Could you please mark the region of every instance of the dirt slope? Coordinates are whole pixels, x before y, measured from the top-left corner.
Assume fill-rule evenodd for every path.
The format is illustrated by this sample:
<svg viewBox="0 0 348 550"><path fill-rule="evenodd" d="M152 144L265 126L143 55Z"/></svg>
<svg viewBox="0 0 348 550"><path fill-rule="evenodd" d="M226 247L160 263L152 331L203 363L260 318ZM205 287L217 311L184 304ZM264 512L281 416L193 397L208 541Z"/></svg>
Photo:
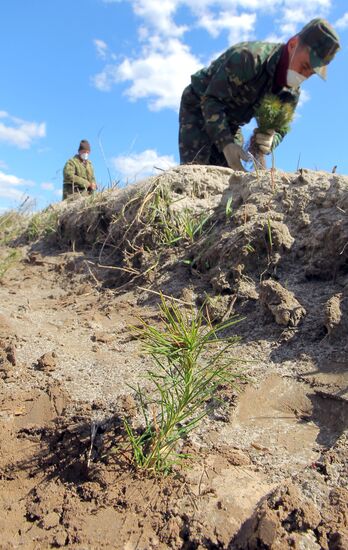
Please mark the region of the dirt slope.
<svg viewBox="0 0 348 550"><path fill-rule="evenodd" d="M1 548L118 548L122 549L193 548L343 549L348 547L347 435L348 401L348 177L318 172L240 174L223 168L180 167L124 190L106 192L93 198L72 200L47 211L57 219L57 231L30 244L22 237L15 242L23 257L7 271L0 284L0 373L1 381L0 450ZM224 405L212 407L208 417L185 444L193 458L166 479L155 479L135 471L122 444L122 417L138 423L137 404L130 386L146 383L144 376L151 363L128 327L143 318L158 323L158 291L179 299L181 304L205 305L210 318L220 320L237 314L245 319L233 329L242 337L233 354L241 360L248 380L237 392L223 387L220 397ZM1 247L0 258L7 256L7 247Z"/></svg>

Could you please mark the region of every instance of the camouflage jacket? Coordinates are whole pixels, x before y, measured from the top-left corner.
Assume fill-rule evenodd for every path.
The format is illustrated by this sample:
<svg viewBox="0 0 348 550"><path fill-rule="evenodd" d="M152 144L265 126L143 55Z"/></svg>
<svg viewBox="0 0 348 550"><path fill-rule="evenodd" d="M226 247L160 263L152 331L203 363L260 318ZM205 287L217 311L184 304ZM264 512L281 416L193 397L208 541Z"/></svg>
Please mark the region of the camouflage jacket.
<svg viewBox="0 0 348 550"><path fill-rule="evenodd" d="M263 42L244 42L231 47L207 67L200 70L191 77L192 88L199 98L205 122L205 128L211 140L222 151L225 145L234 141L234 137L239 127L249 122L254 117L254 112L264 95L274 93L280 97L282 101L291 103L295 108L298 102L300 93L298 89L294 90L286 87L274 92L275 71L281 55L284 44L279 44ZM274 147L278 145L284 137L285 133L276 132L273 143Z"/></svg>
<svg viewBox="0 0 348 550"><path fill-rule="evenodd" d="M88 160L84 162L81 161L79 155L75 155L65 163L63 174L64 180L64 185L72 185L79 188L83 190L87 189L90 183L94 183L95 179L93 167L92 163Z"/></svg>

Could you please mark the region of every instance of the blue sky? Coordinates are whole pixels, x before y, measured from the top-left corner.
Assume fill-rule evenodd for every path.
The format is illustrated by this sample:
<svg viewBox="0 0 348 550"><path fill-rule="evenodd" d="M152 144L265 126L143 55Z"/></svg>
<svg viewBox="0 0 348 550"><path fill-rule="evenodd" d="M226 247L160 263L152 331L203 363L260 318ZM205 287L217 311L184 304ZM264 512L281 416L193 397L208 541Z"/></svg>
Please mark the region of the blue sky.
<svg viewBox="0 0 348 550"><path fill-rule="evenodd" d="M334 165L338 165L338 173L348 174L347 136L348 106L347 98L348 2L344 0L58 0L1 0L0 64L2 80L0 91L0 212L17 206L28 195L35 200L36 208L42 208L61 199L62 171L66 160L75 154L81 139L88 139L92 147L91 157L100 188L106 187L113 181L123 185L137 180L178 163L178 109L182 90L189 83L190 75L234 43L243 40L285 41L313 17L324 16L335 26L341 37L342 49L329 67L327 83L314 75L303 85L302 100L290 133L276 151L276 164L279 169L295 171L300 158L300 167L331 171Z"/></svg>

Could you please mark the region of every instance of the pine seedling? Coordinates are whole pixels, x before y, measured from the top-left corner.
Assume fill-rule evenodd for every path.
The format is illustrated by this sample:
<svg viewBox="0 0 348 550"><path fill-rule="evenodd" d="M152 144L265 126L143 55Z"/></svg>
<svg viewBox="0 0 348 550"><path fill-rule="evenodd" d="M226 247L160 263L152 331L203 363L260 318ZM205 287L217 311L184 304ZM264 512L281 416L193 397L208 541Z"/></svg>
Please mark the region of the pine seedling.
<svg viewBox="0 0 348 550"><path fill-rule="evenodd" d="M238 321L235 317L214 327L204 316L201 308L197 313L193 308L188 312L183 310L173 301L166 302L162 295L161 312L163 328L159 329L142 320L142 327L133 329L143 341L143 348L154 360L155 368L146 372L154 390L151 396L146 395L143 389L139 387L135 389L144 419L144 426L140 433L132 428L126 420L124 422L135 465L139 468L168 474L173 464L185 457L177 448L179 441L186 437L189 432L195 428L207 413L207 402L211 400L220 384L233 384L243 376L231 367L235 360L226 353L239 338L221 336L221 331L229 328Z"/></svg>
<svg viewBox="0 0 348 550"><path fill-rule="evenodd" d="M259 106L255 111L255 116L258 126L257 131L264 133L271 129L281 133L285 133L289 131L291 122L294 114L294 107L289 103L282 103L278 96L269 94L264 97Z"/></svg>
<svg viewBox="0 0 348 550"><path fill-rule="evenodd" d="M294 108L292 104L282 102L279 97L272 94L267 94L261 101L254 113L257 124L257 128L255 129L249 145L248 150L265 169L266 165L264 154L259 149L255 141L255 134L259 132L262 133L267 133L270 129L282 134L288 132L290 128L290 124L294 115Z"/></svg>

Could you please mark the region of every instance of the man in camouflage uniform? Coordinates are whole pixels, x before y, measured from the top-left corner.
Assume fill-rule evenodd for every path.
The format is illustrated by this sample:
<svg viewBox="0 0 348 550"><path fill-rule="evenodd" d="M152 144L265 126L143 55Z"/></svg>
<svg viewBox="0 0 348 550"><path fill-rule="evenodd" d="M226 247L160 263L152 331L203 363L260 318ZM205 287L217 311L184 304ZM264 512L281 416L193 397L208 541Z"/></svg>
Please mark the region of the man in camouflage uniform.
<svg viewBox="0 0 348 550"><path fill-rule="evenodd" d="M301 82L316 72L325 79L327 65L333 58L339 47L339 36L326 20L317 17L311 21L295 36L290 39L286 44L261 42L244 42L231 47L207 67L200 70L191 77L191 84L184 90L181 101L179 120L179 147L181 164L193 163L226 166L236 170L244 170L240 160L247 160L246 153L242 150L243 139L240 127L251 120L263 97L267 94L276 94L284 103L288 102L295 108L299 99ZM256 132L254 139L263 154L269 154L282 140L285 134L275 129L265 134Z"/></svg>
<svg viewBox="0 0 348 550"><path fill-rule="evenodd" d="M63 187L63 200L72 194L85 192L92 194L96 188L96 184L93 167L91 162L88 158L91 150L89 142L86 140L81 140L77 154L66 162L63 173L64 178Z"/></svg>

